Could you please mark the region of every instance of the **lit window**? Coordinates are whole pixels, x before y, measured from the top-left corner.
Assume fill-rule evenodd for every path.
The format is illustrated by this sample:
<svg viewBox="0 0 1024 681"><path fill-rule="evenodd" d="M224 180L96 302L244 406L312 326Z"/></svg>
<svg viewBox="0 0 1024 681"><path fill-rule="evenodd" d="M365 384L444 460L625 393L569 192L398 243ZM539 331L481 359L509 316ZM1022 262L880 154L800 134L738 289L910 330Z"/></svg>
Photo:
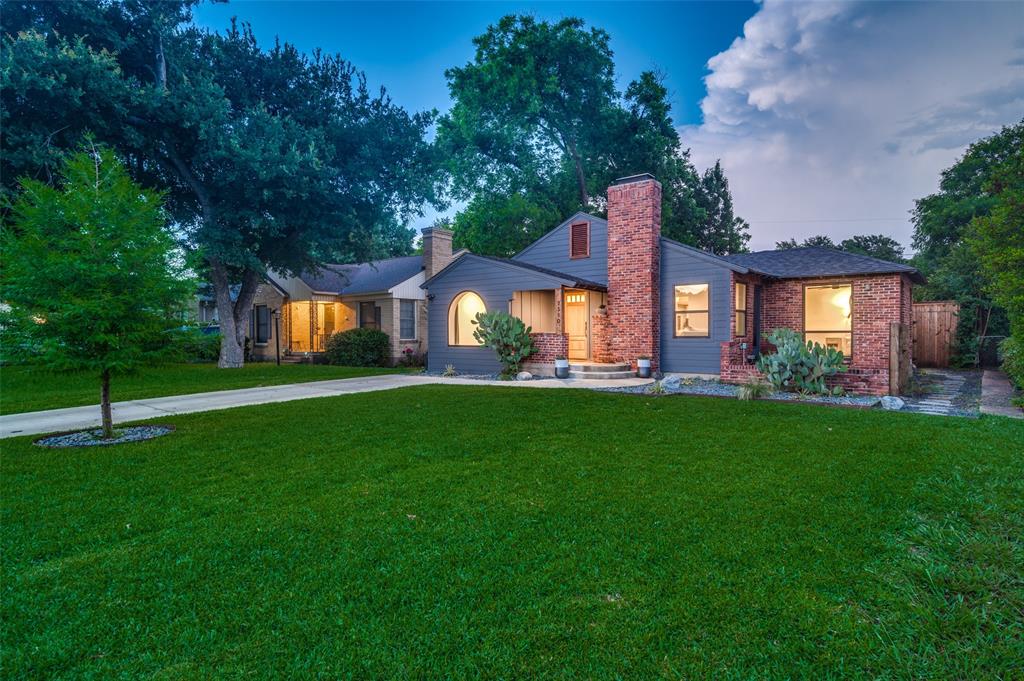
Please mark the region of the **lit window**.
<svg viewBox="0 0 1024 681"><path fill-rule="evenodd" d="M415 340L416 336L416 326L415 322L416 308L416 300L400 300L400 338L404 340Z"/></svg>
<svg viewBox="0 0 1024 681"><path fill-rule="evenodd" d="M805 287L804 314L804 337L808 341L843 352L844 356L848 358L852 356L852 285L818 285Z"/></svg>
<svg viewBox="0 0 1024 681"><path fill-rule="evenodd" d="M675 337L708 337L710 328L709 319L709 284L678 285L674 287L675 303Z"/></svg>
<svg viewBox="0 0 1024 681"><path fill-rule="evenodd" d="M735 336L746 336L747 286L743 283L736 283L735 288Z"/></svg>
<svg viewBox="0 0 1024 681"><path fill-rule="evenodd" d="M483 344L472 335L476 327L475 321L476 315L486 312L486 308L480 296L469 290L458 295L453 301L449 310L449 346L479 346Z"/></svg>

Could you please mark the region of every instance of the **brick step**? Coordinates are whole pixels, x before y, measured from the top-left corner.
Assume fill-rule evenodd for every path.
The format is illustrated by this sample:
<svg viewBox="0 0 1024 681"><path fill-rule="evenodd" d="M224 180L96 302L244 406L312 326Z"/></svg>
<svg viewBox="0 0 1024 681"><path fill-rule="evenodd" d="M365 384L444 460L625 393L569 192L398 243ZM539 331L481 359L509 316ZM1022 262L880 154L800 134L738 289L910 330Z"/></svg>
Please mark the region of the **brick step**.
<svg viewBox="0 0 1024 681"><path fill-rule="evenodd" d="M577 372L581 373L594 372L604 373L613 372L633 371L629 363L600 363L576 364L570 363L570 372Z"/></svg>
<svg viewBox="0 0 1024 681"><path fill-rule="evenodd" d="M569 373L569 378L592 380L609 380L635 378L636 376L635 372L631 370L609 371L597 371L593 370L583 371L571 371Z"/></svg>

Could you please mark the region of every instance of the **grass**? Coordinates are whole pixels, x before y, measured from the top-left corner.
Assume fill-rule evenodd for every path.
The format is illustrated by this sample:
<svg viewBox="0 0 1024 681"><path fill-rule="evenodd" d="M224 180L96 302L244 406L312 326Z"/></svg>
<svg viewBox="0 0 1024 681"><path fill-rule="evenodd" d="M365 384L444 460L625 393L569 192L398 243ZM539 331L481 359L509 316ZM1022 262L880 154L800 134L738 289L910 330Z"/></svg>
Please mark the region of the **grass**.
<svg viewBox="0 0 1024 681"><path fill-rule="evenodd" d="M174 417L177 433L151 442L82 451L43 450L24 439L4 441L2 464L2 652L5 678L523 678L1019 678L1024 642L1024 423L992 417L970 420L761 402L484 387L428 386Z"/></svg>
<svg viewBox="0 0 1024 681"><path fill-rule="evenodd" d="M273 363L250 363L240 369L222 370L211 364L176 364L144 369L133 375L113 377L111 390L113 402L164 396L365 376L397 372L401 370L304 364L278 366ZM0 369L0 415L87 405L99 404L99 378L90 372L54 373L37 367L5 366Z"/></svg>

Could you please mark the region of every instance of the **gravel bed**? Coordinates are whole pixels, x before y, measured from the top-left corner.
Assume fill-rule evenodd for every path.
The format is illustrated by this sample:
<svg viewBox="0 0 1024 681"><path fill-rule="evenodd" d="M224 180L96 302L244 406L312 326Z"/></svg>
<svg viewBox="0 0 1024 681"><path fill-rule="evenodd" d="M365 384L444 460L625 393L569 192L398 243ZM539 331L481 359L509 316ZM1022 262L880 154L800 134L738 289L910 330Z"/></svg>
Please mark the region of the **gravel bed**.
<svg viewBox="0 0 1024 681"><path fill-rule="evenodd" d="M105 446L133 442L143 441L169 434L174 430L173 426L154 425L150 426L134 426L122 428L115 428L115 437L110 439L103 439L101 429L74 432L54 435L41 438L35 441L34 444L45 447L57 448L74 447Z"/></svg>
<svg viewBox="0 0 1024 681"><path fill-rule="evenodd" d="M767 397L760 399L791 401L861 407L871 407L879 402L879 398L870 396L802 396L796 393L786 392L775 392ZM682 381L677 389L668 390L660 394L669 395L681 394L707 396L735 397L739 386L701 379L690 379ZM617 388L603 388L602 391L641 394L656 394L651 392L652 384Z"/></svg>

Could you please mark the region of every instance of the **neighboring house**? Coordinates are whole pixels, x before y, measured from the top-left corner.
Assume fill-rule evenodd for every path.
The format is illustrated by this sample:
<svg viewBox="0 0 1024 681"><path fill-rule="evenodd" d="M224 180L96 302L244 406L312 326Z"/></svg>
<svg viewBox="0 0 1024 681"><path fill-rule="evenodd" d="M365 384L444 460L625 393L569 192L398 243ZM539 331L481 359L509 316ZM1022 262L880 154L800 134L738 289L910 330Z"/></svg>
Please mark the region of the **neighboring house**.
<svg viewBox="0 0 1024 681"><path fill-rule="evenodd" d="M392 359L396 362L407 348L420 355L427 351L425 293L420 284L452 261L452 232L440 229L428 229L423 231L423 255L393 258L358 264L327 264L317 271L290 277L271 272L258 289L254 300L250 336L254 359L274 360L278 351L284 356L312 357L324 352L327 339L331 334L358 327L380 329L390 337Z"/></svg>
<svg viewBox="0 0 1024 681"><path fill-rule="evenodd" d="M707 253L660 236L661 184L647 174L617 180L608 190L608 219L577 213L512 258L505 259L466 254L424 281L428 302L429 370L438 371L451 364L460 372L488 373L500 370L493 351L480 346L472 335L472 316L483 310L507 310L531 326L538 352L528 360L532 371L550 374L555 357L566 356L575 363L627 363L635 367L638 357L650 356L654 371L717 377L727 381L742 381L756 374L753 363L770 329L788 327L804 334L807 339L842 350L849 359L849 370L836 380L850 391L885 395L890 389L890 322L911 326L912 283L924 281L913 267L831 250L812 248L720 256Z"/></svg>

